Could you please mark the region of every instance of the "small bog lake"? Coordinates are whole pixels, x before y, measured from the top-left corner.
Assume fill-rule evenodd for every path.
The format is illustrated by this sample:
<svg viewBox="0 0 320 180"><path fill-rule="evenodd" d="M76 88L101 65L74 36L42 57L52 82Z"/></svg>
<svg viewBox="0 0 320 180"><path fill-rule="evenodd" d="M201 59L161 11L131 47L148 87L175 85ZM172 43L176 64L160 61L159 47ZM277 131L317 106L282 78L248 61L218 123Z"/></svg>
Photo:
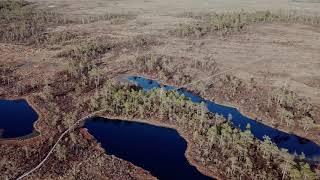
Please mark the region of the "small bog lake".
<svg viewBox="0 0 320 180"><path fill-rule="evenodd" d="M215 113L222 115L227 119L229 115L233 116L231 120L234 126L242 130L246 129L247 124L250 124L252 134L258 139L263 140L263 136L269 136L274 143L280 148L284 148L288 150L291 154L297 153L298 154L304 153L307 158L314 160L320 160L320 146L317 144L311 141L293 134L287 133L271 127L249 118L241 114L236 108L220 105L213 102L207 100L184 89L178 89L173 86L161 86L157 81L136 76L131 76L127 79L133 83L147 91L151 90L155 88L162 88L166 90L172 90L177 89L178 92L188 98L193 102L197 103L204 102L210 112Z"/></svg>
<svg viewBox="0 0 320 180"><path fill-rule="evenodd" d="M33 123L38 119L38 115L37 114L28 103L24 100L0 100L0 138L7 139L20 137L32 134L34 130Z"/></svg>
<svg viewBox="0 0 320 180"><path fill-rule="evenodd" d="M190 165L185 156L185 152L187 147L187 143L175 130L142 123L117 120L112 120L101 118L95 118L86 121L84 127L88 129L89 133L93 135L105 150L107 154L114 155L119 158L126 160L148 171L153 175L161 180L162 179L171 180L188 179L201 180L212 179L200 173L194 166Z"/></svg>

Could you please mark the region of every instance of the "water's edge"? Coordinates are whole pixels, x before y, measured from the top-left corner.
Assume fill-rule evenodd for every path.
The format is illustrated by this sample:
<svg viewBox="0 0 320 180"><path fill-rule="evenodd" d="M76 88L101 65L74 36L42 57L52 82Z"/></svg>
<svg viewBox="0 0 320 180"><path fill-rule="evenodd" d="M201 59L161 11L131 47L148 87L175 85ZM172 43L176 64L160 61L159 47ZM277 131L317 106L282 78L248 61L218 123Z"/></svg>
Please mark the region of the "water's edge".
<svg viewBox="0 0 320 180"><path fill-rule="evenodd" d="M0 99L0 100L13 101L26 101L27 105L36 113L37 117L37 119L33 122L32 126L33 128L32 132L23 136L21 136L13 138L1 138L0 136L0 144L9 144L26 143L26 141L30 142L34 139L40 139L40 137L42 134L40 130L39 129L38 124L40 121L44 116L40 109L40 108L35 105L33 97L29 96L13 97L8 96L10 97L5 97Z"/></svg>
<svg viewBox="0 0 320 180"><path fill-rule="evenodd" d="M184 131L180 128L174 125L166 124L168 123L163 123L154 119L149 118L148 120L144 120L140 119L130 118L122 116L99 115L96 117L98 117L113 121L126 121L134 123L142 123L162 128L166 128L171 129L177 132L179 136L181 136L187 143L187 144L184 155L190 165L195 167L198 171L204 175L218 180L223 179L219 174L218 172L214 172L210 171L205 167L201 165L193 159L191 153L194 146L191 140L190 141L191 137L189 137L187 132ZM79 126L83 127L83 126L87 120L83 121ZM87 132L93 137L94 137L88 130ZM94 140L98 142L97 138ZM135 166L140 167L138 166L134 164ZM119 157L118 157L118 158L122 159ZM86 129L88 128L83 128Z"/></svg>

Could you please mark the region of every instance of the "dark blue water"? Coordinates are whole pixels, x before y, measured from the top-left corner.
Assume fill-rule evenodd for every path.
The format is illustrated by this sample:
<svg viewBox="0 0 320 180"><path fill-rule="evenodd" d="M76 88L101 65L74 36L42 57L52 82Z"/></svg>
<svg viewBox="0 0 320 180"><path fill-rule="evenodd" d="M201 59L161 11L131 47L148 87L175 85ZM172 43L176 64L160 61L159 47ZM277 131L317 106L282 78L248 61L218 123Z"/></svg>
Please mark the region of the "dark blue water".
<svg viewBox="0 0 320 180"><path fill-rule="evenodd" d="M106 151L107 154L115 155L115 156L128 161L151 172L151 174L160 179L169 180L189 179L198 180L212 179L198 172L197 169L189 164L184 154L187 147L187 143L176 131L172 129L154 126L143 123L115 120L111 120L100 118L95 118L86 121L84 127L93 135Z"/></svg>
<svg viewBox="0 0 320 180"><path fill-rule="evenodd" d="M37 114L28 104L25 100L0 100L0 129L2 136L0 136L2 138L15 138L28 135L32 133L34 130L33 126L34 122L38 119L38 115Z"/></svg>
<svg viewBox="0 0 320 180"><path fill-rule="evenodd" d="M252 134L258 139L263 140L263 136L267 136L280 148L288 149L289 153L295 153L299 154L304 153L306 158L314 160L319 160L320 156L320 146L313 142L304 138L299 137L295 135L284 132L263 124L247 117L243 115L235 108L230 107L217 104L211 101L206 100L199 96L193 94L183 89L176 90L181 94L187 97L192 101L196 103L205 102L206 105L209 111L222 115L227 119L230 114L232 117L232 122L234 126L242 130L246 129L247 124L250 124ZM162 88L166 90L172 90L178 88L171 86L162 86L156 81L136 76L132 76L127 78L131 81L145 90L148 91L154 88Z"/></svg>

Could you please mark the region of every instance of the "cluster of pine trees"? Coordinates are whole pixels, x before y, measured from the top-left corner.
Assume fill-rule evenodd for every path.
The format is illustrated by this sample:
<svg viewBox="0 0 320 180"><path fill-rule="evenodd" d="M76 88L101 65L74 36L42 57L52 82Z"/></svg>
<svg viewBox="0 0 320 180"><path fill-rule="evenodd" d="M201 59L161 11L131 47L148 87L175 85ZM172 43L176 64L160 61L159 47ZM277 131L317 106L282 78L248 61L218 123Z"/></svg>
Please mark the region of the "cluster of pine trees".
<svg viewBox="0 0 320 180"><path fill-rule="evenodd" d="M109 80L99 92L91 99L90 103L93 110L105 109L107 114L129 118L135 118L147 120L155 120L181 128L184 132L188 132L196 148L193 149L192 154L194 158L197 162L211 170L219 169L220 174L229 179L247 178L254 179L316 179L316 175L311 169L309 165L302 158L297 158L290 154L285 150L277 148L268 137L262 142L253 137L249 127L243 132L236 128L234 128L230 122L219 115L208 112L204 104L196 104L176 92L159 89L146 92L140 89L132 87L120 85Z"/></svg>

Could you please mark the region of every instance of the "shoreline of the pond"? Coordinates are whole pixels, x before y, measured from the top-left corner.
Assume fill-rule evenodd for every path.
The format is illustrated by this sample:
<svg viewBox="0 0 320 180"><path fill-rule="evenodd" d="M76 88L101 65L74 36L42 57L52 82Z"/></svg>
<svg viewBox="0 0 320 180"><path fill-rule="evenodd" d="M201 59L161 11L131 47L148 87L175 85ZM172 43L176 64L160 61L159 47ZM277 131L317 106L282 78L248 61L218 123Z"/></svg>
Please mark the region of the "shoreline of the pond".
<svg viewBox="0 0 320 180"><path fill-rule="evenodd" d="M178 127L157 121L153 119L148 120L134 119L123 116L100 115L96 117L99 117L116 121L124 121L142 123L164 128L169 128L174 130L187 142L187 146L184 155L190 165L195 167L202 174L214 179L223 179L215 172L210 171L206 168L202 166L193 159L191 155L193 144L191 140L189 139L189 135ZM40 130L38 126L40 121L44 118L42 111L36 106L34 102L33 97L27 96L22 96L20 97L6 97L0 99L13 101L20 100L25 100L32 109L36 112L38 116L37 120L33 124L34 132L25 136L15 138L5 139L0 137L0 144L9 144L24 145L29 144L42 139L43 134ZM81 129L84 124L88 119L84 119L79 125ZM135 165L129 161L126 161L137 167L140 166ZM91 133L87 131L90 136L94 137ZM94 141L98 142L97 139L94 138ZM103 148L99 143L99 147L103 149ZM127 160L122 159L118 157L120 159L125 161Z"/></svg>
<svg viewBox="0 0 320 180"><path fill-rule="evenodd" d="M91 134L90 133L88 129L84 127L80 127L79 129L79 133L87 140L93 141L95 143L97 150L101 151L102 152L107 155L106 151L95 137ZM137 167L148 173L156 180L158 180L159 179L155 177L155 176L150 173L151 172L147 170L138 166L137 166L131 162L120 158L114 155L109 155L114 157L122 161L125 161L135 167ZM85 121L84 122L79 124L79 126L82 125L84 125Z"/></svg>
<svg viewBox="0 0 320 180"><path fill-rule="evenodd" d="M153 118L151 118L148 120L139 119L124 117L126 116L120 116L102 115L98 115L95 117L98 117L106 119L110 121L126 121L131 122L142 123L163 128L167 128L175 130L178 134L180 136L187 142L187 147L184 154L187 160L190 165L195 167L198 171L204 175L208 176L213 179L222 180L223 178L216 172L209 171L208 168L206 168L201 165L193 159L191 153L194 146L188 134L177 126L168 124L161 122L160 122ZM88 130L87 128L82 127L85 123L85 121L86 121L91 119L87 119L83 121L78 125L82 128L85 129L88 134L92 137L94 137ZM95 138L94 139L95 141L99 143L99 141ZM99 145L99 147L103 148L100 144ZM134 165L138 167L140 166ZM120 157L117 158L121 159Z"/></svg>
<svg viewBox="0 0 320 180"><path fill-rule="evenodd" d="M24 145L37 141L41 140L42 133L41 132L38 126L39 126L39 123L44 117L43 113L41 113L41 110L35 105L33 97L27 96L19 96L17 97L10 96L6 97L2 97L1 100L16 101L23 100L27 102L28 106L30 106L36 113L38 117L37 116L37 120L34 121L32 125L33 129L33 132L24 136L22 136L14 138L0 138L0 144L15 144Z"/></svg>
<svg viewBox="0 0 320 180"><path fill-rule="evenodd" d="M251 119L255 121L263 124L270 127L286 133L298 136L302 138L304 138L313 142L320 146L320 138L317 138L317 136L308 136L304 133L299 130L295 132L292 132L291 130L284 128L280 127L276 127L268 122L264 121L259 121L256 119L260 118L256 114L247 111L242 108L241 109L241 105L232 103L220 102L221 101L212 100L206 97L201 97L202 99L206 101L211 101L219 105L221 105L227 107L236 109L240 114ZM123 82L132 83L131 81L126 78L131 77L140 77L145 79L149 79L157 82L162 86L171 86L178 87L175 89L181 89L178 85L170 83L165 83L161 80L149 76L136 74L134 73L127 73L129 74L124 74L120 75L118 80L122 81ZM192 90L183 87L183 89L184 89L191 93L195 95L199 95L197 93ZM320 126L320 125L317 125L318 130Z"/></svg>

